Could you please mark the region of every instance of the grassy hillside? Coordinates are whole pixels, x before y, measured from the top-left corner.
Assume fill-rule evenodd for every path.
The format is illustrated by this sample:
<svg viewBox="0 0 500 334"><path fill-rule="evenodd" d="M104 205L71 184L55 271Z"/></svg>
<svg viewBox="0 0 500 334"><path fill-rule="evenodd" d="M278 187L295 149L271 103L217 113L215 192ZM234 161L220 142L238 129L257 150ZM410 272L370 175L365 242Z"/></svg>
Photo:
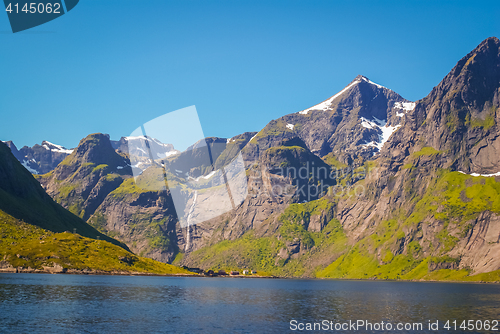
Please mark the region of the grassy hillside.
<svg viewBox="0 0 500 334"><path fill-rule="evenodd" d="M65 209L50 198L46 193L39 183L19 162L12 154L10 150L5 144L0 142L0 210L25 222L53 232L63 232L67 231L72 232L76 229L77 233L86 237L93 238L100 238L124 247L127 247L117 241L102 234L86 223L81 219Z"/></svg>
<svg viewBox="0 0 500 334"><path fill-rule="evenodd" d="M106 241L87 238L77 234L67 233L56 233L22 222L0 210L0 260L3 267L10 265L16 268L47 270L56 267L60 267L70 272L73 270L87 272L97 271L114 273L118 272L123 273L179 274L190 274L190 272L178 267L137 256L117 246Z"/></svg>

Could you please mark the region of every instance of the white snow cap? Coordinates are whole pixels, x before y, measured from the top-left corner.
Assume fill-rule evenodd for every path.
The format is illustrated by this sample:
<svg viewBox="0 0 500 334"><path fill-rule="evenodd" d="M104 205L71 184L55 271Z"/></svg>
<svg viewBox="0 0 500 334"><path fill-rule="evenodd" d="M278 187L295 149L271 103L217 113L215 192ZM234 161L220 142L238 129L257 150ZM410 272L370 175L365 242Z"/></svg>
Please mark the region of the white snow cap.
<svg viewBox="0 0 500 334"><path fill-rule="evenodd" d="M361 76L361 79L364 81L374 85L378 87L379 88L387 88L383 86L378 84L371 81L367 78L363 76Z"/></svg>
<svg viewBox="0 0 500 334"><path fill-rule="evenodd" d="M124 139L128 141L139 140L150 140L154 142L160 146L170 146L167 144L165 144L155 138L147 136L130 136L128 137L124 137Z"/></svg>
<svg viewBox="0 0 500 334"><path fill-rule="evenodd" d="M378 87L379 88L387 88L371 81L367 78L363 76L358 76L355 80L339 92L333 96L326 100L314 106L304 110L300 111L299 110L299 114L306 114L311 110L320 110L325 111L329 109L329 107L334 100L356 84L358 84L363 81L369 83Z"/></svg>
<svg viewBox="0 0 500 334"><path fill-rule="evenodd" d="M73 152L73 149L69 150L60 145L54 144L50 142L46 141L43 141L41 146L50 151L55 152L70 154Z"/></svg>
<svg viewBox="0 0 500 334"><path fill-rule="evenodd" d="M355 85L361 82L361 80L356 80L350 84L333 96L326 100L314 106L304 110L300 111L299 114L306 114L311 110L321 110L326 111L334 100L341 95L346 91Z"/></svg>

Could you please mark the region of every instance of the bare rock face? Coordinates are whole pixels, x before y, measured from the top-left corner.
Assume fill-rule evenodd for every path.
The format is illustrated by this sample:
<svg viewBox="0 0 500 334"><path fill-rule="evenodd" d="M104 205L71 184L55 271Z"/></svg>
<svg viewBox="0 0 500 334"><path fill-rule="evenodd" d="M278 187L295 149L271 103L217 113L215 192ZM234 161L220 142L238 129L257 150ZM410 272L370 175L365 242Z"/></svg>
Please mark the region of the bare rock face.
<svg viewBox="0 0 500 334"><path fill-rule="evenodd" d="M127 193L114 192L108 195L89 219L90 224L113 235L127 244L133 252L164 262L171 262L175 256L176 245L171 241L176 241L176 216L173 203L168 192L149 192Z"/></svg>
<svg viewBox="0 0 500 334"><path fill-rule="evenodd" d="M460 267L464 268L470 268L476 273L483 273L498 270L500 267L500 237L500 216L494 213L488 212L482 212L479 216L473 223L473 227L455 250L450 254L461 257Z"/></svg>
<svg viewBox="0 0 500 334"><path fill-rule="evenodd" d="M439 163L440 167L451 168L469 173L494 173L500 170L499 150L500 148L498 122L500 115L500 41L493 37L482 42L476 49L460 60L457 64L438 86L434 88L428 96L417 102L415 109L407 114L404 120L403 127L393 135L383 156L388 157L394 154L403 154L411 148L416 151L423 147L431 147L442 153Z"/></svg>

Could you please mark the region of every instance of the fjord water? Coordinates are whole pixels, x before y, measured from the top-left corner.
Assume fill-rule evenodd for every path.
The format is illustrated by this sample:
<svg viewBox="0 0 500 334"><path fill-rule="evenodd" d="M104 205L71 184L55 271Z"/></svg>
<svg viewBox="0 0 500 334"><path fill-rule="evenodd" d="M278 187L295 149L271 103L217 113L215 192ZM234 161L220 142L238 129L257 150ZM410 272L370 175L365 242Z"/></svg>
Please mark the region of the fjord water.
<svg viewBox="0 0 500 334"><path fill-rule="evenodd" d="M440 320L440 330L431 333L449 332L441 328L445 320L498 320L500 316L500 285L486 284L365 281L309 280L290 279L202 278L121 276L49 275L39 274L0 274L0 332L73 333L178 333L212 332L231 333L277 333L290 332L290 321L294 319L298 322L318 322L324 320L339 322L365 320L373 322L420 322L424 324L424 330L417 333L429 332L426 327L429 321ZM399 331L375 331L394 333ZM459 329L453 333L463 332Z"/></svg>

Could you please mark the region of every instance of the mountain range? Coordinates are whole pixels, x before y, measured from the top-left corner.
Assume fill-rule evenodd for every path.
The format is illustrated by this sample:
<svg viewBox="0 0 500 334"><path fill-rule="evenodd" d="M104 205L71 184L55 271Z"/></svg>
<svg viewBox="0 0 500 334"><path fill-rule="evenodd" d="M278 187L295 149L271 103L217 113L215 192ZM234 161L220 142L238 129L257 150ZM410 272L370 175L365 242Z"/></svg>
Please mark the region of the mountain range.
<svg viewBox="0 0 500 334"><path fill-rule="evenodd" d="M81 140L77 148L71 151L47 142L17 151L12 142L6 142L13 154L36 178L51 198L104 234L121 241L133 252L159 261L208 269L253 268L282 276L346 278L480 280L498 280L500 272L500 134L498 123L500 116L500 40L492 36L484 41L456 64L447 76L423 99L413 102L363 76L358 76L340 92L313 107L270 121L260 132L249 132L230 138L205 138L212 161L192 166L187 161L207 161L196 145L183 152L175 151L173 146L152 139L148 142L170 152L164 159L165 165L198 176L210 177L212 170L224 167L241 153L248 181L248 196L235 209L200 224L182 227L176 214L170 190L179 180L179 176L165 174L170 188L154 190L140 185L165 181L160 168L149 168L135 179L130 157L147 153L140 146L127 144L140 138L125 137L113 142L105 134L92 134ZM216 199L207 198L207 209L217 205Z"/></svg>
<svg viewBox="0 0 500 334"><path fill-rule="evenodd" d="M130 252L127 246L112 238L99 232L78 217L74 215L52 200L33 176L16 158L6 144L0 142L0 272L88 273L113 274L149 273L154 274L188 274L186 270L148 259L141 258Z"/></svg>

